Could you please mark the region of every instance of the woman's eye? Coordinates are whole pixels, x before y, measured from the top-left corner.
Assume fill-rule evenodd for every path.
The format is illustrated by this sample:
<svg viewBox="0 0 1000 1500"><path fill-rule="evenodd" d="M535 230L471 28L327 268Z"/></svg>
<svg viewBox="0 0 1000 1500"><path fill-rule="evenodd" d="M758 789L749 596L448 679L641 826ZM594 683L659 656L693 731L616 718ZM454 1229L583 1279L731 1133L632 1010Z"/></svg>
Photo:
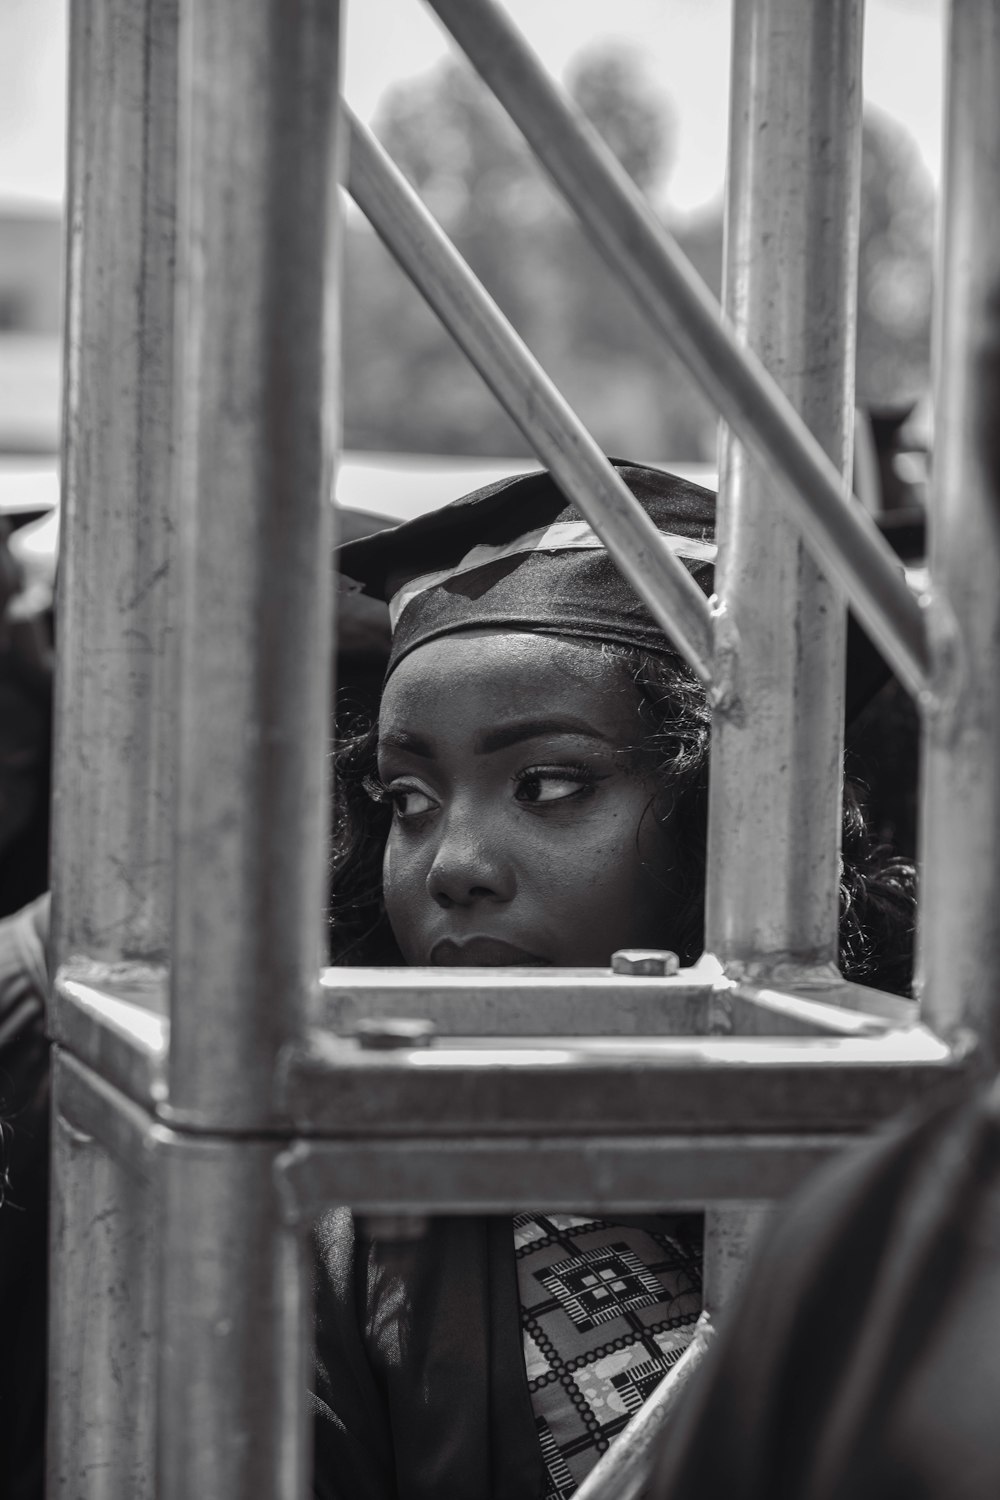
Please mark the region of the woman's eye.
<svg viewBox="0 0 1000 1500"><path fill-rule="evenodd" d="M401 820L412 819L432 810L438 805L434 798L417 786L396 783L388 785L385 789L385 797L392 806L395 816Z"/></svg>
<svg viewBox="0 0 1000 1500"><path fill-rule="evenodd" d="M587 794L592 791L596 777L582 768L576 769L552 767L548 768L531 768L515 777L515 796L517 800L531 804L552 803Z"/></svg>

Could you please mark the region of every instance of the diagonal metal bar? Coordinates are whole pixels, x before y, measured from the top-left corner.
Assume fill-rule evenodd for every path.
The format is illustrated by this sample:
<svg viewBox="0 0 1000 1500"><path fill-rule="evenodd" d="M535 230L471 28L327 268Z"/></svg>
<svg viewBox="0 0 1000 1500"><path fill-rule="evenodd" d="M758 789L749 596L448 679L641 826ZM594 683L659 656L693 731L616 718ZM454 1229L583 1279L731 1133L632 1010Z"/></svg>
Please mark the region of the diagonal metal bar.
<svg viewBox="0 0 1000 1500"><path fill-rule="evenodd" d="M664 545L659 534L596 443L377 141L347 110L349 129L349 191L372 225L546 465L608 547L652 613L705 683L711 680L712 634L708 603L686 569Z"/></svg>
<svg viewBox="0 0 1000 1500"><path fill-rule="evenodd" d="M645 312L679 352L695 378L748 448L774 468L777 488L824 570L842 585L863 624L909 690L921 697L929 692L931 661L928 634L920 605L904 581L893 553L861 506L847 504L841 475L758 359L737 341L717 302L602 140L549 76L494 0L427 0L519 128L604 257Z"/></svg>
<svg viewBox="0 0 1000 1500"><path fill-rule="evenodd" d="M576 1500L639 1500L650 1477L650 1468L657 1452L659 1439L667 1428L678 1401L709 1349L714 1333L709 1317L703 1313L696 1327L694 1338L682 1356L661 1381L576 1491Z"/></svg>

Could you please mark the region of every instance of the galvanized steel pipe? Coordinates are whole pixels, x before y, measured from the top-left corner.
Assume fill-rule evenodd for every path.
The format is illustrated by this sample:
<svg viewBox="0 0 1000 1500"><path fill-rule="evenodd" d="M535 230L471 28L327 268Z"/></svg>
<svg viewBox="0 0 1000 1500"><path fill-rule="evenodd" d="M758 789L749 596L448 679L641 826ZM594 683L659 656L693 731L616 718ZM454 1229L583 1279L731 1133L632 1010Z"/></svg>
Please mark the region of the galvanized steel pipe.
<svg viewBox="0 0 1000 1500"><path fill-rule="evenodd" d="M177 13L174 1L105 0L72 9L65 358L53 833L54 946L60 962L76 952L101 961L165 962L169 938L174 766L173 723L177 542L171 511L174 329Z"/></svg>
<svg viewBox="0 0 1000 1500"><path fill-rule="evenodd" d="M935 441L930 510L931 619L939 645L939 709L927 714L924 768L918 985L926 1021L949 1038L968 1028L979 1033L987 1052L1000 1057L1000 1020L997 997L1000 978L1000 688L1000 364L1000 178L996 169L1000 136L1000 11L993 0L953 0L949 21L944 194L935 351Z"/></svg>
<svg viewBox="0 0 1000 1500"><path fill-rule="evenodd" d="M784 501L828 575L841 583L867 630L912 692L920 693L929 687L930 658L926 629L919 604L904 582L893 554L861 507L846 504L848 490L833 464L754 355L739 344L701 280L600 139L550 79L494 0L428 0L525 136L606 259L646 313L674 345L709 398L756 456L774 467L776 495Z"/></svg>
<svg viewBox="0 0 1000 1500"><path fill-rule="evenodd" d="M96 970L163 972L169 944L174 770L174 671L177 547L171 508L173 392L176 141L177 7L173 0L95 0L71 7L67 268L53 845L54 943L57 962L78 958ZM155 1363L156 1268L146 1185L114 1159L102 1142L82 1137L61 1118L64 1053L54 1048L48 1468L47 1494L69 1500L145 1500L153 1495L151 1394Z"/></svg>
<svg viewBox="0 0 1000 1500"><path fill-rule="evenodd" d="M163 1234L150 1181L108 1150L102 1141L82 1134L62 1116L67 1066L60 1051L54 1069L52 1169L54 1183L50 1237L49 1380L46 1463L48 1500L156 1500L154 1466L158 1254Z"/></svg>
<svg viewBox="0 0 1000 1500"><path fill-rule="evenodd" d="M356 202L559 483L566 489L613 555L662 627L676 642L696 672L707 682L711 671L711 625L707 601L683 565L663 544L659 534L598 446L390 159L363 125L348 114L350 128L349 189Z"/></svg>
<svg viewBox="0 0 1000 1500"><path fill-rule="evenodd" d="M330 626L331 514L329 490L337 400L333 380L335 168L332 132L337 121L338 11L328 0L201 0L182 11L183 160L180 271L183 406L179 456L183 589L178 827L170 1056L170 1115L201 1128L258 1129L271 1125L274 1062L283 1043L297 1033L318 978L323 941Z"/></svg>
<svg viewBox="0 0 1000 1500"><path fill-rule="evenodd" d="M677 1404L708 1351L715 1331L704 1312L696 1325L694 1337L682 1356L670 1369L583 1481L575 1492L576 1500L639 1500L646 1491L652 1465L656 1460L662 1438L672 1422Z"/></svg>
<svg viewBox="0 0 1000 1500"><path fill-rule="evenodd" d="M721 612L718 648L731 653L738 686L736 710L717 709L713 723L706 931L706 944L731 974L770 974L786 984L810 969L832 973L837 963L845 618L843 595L820 571L812 554L775 504L773 472L733 434L723 432L719 508L720 557L715 581ZM841 473L851 472L861 129L861 0L748 0L734 7L725 275L725 307L736 331L759 356Z"/></svg>
<svg viewBox="0 0 1000 1500"><path fill-rule="evenodd" d="M311 1415L306 1396L311 1374L306 1356L311 1281L306 1239L283 1222L273 1161L280 1147L275 1142L191 1139L166 1145L161 1155L161 1257L164 1292L161 1324L158 1444L155 1494L158 1500L189 1500L196 1495L221 1500L300 1500L307 1494L311 1447Z"/></svg>

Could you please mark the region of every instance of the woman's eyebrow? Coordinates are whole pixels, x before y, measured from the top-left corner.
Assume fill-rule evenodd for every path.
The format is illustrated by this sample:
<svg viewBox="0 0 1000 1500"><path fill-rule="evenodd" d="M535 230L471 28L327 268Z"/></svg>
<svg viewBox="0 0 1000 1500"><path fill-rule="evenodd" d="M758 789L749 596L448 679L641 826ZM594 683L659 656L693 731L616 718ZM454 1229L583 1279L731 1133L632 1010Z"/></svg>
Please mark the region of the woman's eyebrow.
<svg viewBox="0 0 1000 1500"><path fill-rule="evenodd" d="M562 734L582 736L605 742L607 738L586 721L569 717L550 717L515 722L488 730L477 736L475 753L484 754L504 749L527 740L554 734Z"/></svg>
<svg viewBox="0 0 1000 1500"><path fill-rule="evenodd" d="M432 743L420 736L404 730L394 731L390 730L379 734L378 747L379 751L386 749L393 749L409 753L426 758L433 758L435 753Z"/></svg>

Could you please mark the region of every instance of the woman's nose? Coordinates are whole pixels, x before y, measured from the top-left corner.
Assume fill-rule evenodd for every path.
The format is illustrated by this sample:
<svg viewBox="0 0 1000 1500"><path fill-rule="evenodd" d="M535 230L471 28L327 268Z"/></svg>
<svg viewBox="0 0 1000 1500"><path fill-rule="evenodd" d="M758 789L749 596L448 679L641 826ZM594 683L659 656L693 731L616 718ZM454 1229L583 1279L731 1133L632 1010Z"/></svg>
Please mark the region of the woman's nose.
<svg viewBox="0 0 1000 1500"><path fill-rule="evenodd" d="M433 900L441 907L468 906L482 900L504 902L512 899L515 884L512 867L496 837L481 818L468 814L449 817L427 875L427 889Z"/></svg>

